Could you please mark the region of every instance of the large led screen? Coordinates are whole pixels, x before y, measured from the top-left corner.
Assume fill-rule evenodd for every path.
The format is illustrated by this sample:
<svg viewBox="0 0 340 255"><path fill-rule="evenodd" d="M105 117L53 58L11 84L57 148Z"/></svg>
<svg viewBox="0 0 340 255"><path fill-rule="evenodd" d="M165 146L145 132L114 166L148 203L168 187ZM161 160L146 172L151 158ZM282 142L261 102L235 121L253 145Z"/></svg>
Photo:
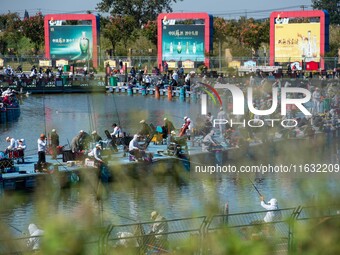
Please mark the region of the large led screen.
<svg viewBox="0 0 340 255"><path fill-rule="evenodd" d="M51 26L50 24L50 54L53 59L57 59L80 60L87 60L92 59L92 51L93 47L92 34L92 25L69 25Z"/></svg>
<svg viewBox="0 0 340 255"><path fill-rule="evenodd" d="M184 60L199 61L204 61L204 54L205 50L204 45L205 28L204 24L195 25L177 24L166 24L163 19L162 34L162 59L165 60L186 61Z"/></svg>
<svg viewBox="0 0 340 255"><path fill-rule="evenodd" d="M303 61L308 62L312 61L319 62L320 60L320 23L294 23L290 24L275 24L275 62L288 62Z"/></svg>

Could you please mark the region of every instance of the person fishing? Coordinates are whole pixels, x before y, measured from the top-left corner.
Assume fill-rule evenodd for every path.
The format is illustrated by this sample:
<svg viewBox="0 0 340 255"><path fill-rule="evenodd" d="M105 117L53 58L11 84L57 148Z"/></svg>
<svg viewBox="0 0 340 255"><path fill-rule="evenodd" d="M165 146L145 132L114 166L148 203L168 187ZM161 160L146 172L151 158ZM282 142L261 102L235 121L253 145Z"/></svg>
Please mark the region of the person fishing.
<svg viewBox="0 0 340 255"><path fill-rule="evenodd" d="M214 135L214 130L212 130L203 138L202 143L202 151L205 152L209 152L213 146L216 147L217 145L217 144L214 140L212 136Z"/></svg>
<svg viewBox="0 0 340 255"><path fill-rule="evenodd" d="M57 154L58 154L57 148L59 145L59 136L56 130L57 129L52 129L50 139L50 143L51 149L52 159L56 159L57 158Z"/></svg>
<svg viewBox="0 0 340 255"><path fill-rule="evenodd" d="M101 136L98 134L96 130L94 130L93 132L92 130L91 137L91 142L96 143L98 143L103 140Z"/></svg>
<svg viewBox="0 0 340 255"><path fill-rule="evenodd" d="M184 118L184 122L180 131L179 136L180 137L184 136L185 135L187 136L188 140L190 140L191 130L192 127L191 120L189 117L185 116Z"/></svg>
<svg viewBox="0 0 340 255"><path fill-rule="evenodd" d="M41 237L44 233L44 231L38 228L35 224L31 223L30 225L29 223L28 229L30 236L30 237L27 242L27 246L34 251L36 251L40 249L40 241Z"/></svg>
<svg viewBox="0 0 340 255"><path fill-rule="evenodd" d="M141 160L142 160L146 157L145 152L142 147L139 143L138 140L140 136L137 134L136 133L131 141L130 140L129 147L129 153L133 156L134 156L136 161Z"/></svg>
<svg viewBox="0 0 340 255"><path fill-rule="evenodd" d="M167 248L167 244L169 228L168 223L166 220L166 218L161 215L156 211L151 212L151 218L154 222L151 227L151 229L150 234L154 234L154 244L152 244L158 248L165 249Z"/></svg>
<svg viewBox="0 0 340 255"><path fill-rule="evenodd" d="M147 124L145 120L141 120L140 122L141 126L141 128L139 132L138 133L142 138L147 139L150 135L151 137L152 131L152 129L149 124Z"/></svg>
<svg viewBox="0 0 340 255"><path fill-rule="evenodd" d="M279 209L278 203L277 199L273 198L271 199L267 202L264 201L264 197L262 196L260 196L261 206L268 211L263 219L265 223L273 222L281 220L282 217L281 212Z"/></svg>
<svg viewBox="0 0 340 255"><path fill-rule="evenodd" d="M175 128L173 124L168 118L164 118L164 126L162 127L163 139L167 139L167 142L169 145L170 139L171 132L175 130Z"/></svg>
<svg viewBox="0 0 340 255"><path fill-rule="evenodd" d="M102 158L101 153L102 148L100 144L98 143L94 146L96 147L92 149L90 153L88 153L88 157L89 156L94 158L94 162L98 169L100 169L101 166L104 162Z"/></svg>

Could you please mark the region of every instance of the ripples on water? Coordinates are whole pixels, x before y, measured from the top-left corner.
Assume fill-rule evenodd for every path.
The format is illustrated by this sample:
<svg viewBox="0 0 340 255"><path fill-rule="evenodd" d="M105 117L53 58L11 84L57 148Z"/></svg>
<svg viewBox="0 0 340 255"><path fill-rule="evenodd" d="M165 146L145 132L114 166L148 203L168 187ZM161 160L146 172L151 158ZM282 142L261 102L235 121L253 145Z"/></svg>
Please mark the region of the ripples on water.
<svg viewBox="0 0 340 255"><path fill-rule="evenodd" d="M61 145L67 145L81 129L90 132L95 129L103 138L105 129L111 130L112 123L117 122L129 133L133 134L139 130L139 121L143 119L155 125L162 125L164 116L170 118L178 129L182 125L182 116L190 116L193 121L201 109L199 103L174 101L170 102L165 98L158 100L150 97L104 94L89 95L85 94L62 94L58 95L32 95L21 100L21 115L18 121L7 126L2 126L0 143L1 149L6 147L5 137L10 136L17 138L25 138L28 146L27 154L36 154L36 142L40 133L49 133L54 127L59 132ZM221 209L228 203L231 213L261 210L257 193L248 179L240 176L228 174L210 176L198 174L184 177L184 181L179 181L170 176L157 177L145 176L145 180L133 180L127 185L120 183L112 183L105 187L106 194L103 200L97 201L94 190L88 192L87 198L97 210L99 216L110 222L119 223L132 223L132 219L148 221L150 212L154 210L159 210L168 218L190 217L194 215L205 215L209 209L210 204L216 202ZM276 197L279 201L281 207L293 207L318 198L318 188L335 193L340 193L337 184L337 179L325 178L310 178L304 182L300 179L284 175L271 174L264 177L257 178L250 176L258 188L266 198ZM1 211L1 218L10 225L14 233L19 234L17 228L26 231L28 224L34 221L39 221L38 211L34 194L30 193L21 195L19 200L14 200L15 195L7 194L2 196L8 203L13 202L13 206L8 211ZM84 201L81 190L76 187L64 190L50 191L50 213L72 214ZM215 117L218 109L214 105L209 105Z"/></svg>

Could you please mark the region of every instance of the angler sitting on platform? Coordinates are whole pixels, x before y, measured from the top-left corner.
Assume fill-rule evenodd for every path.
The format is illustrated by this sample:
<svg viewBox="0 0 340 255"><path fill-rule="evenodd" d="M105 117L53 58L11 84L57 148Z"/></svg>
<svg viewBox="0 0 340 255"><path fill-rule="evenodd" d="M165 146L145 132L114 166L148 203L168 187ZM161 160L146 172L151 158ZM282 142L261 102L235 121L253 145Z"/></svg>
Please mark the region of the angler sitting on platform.
<svg viewBox="0 0 340 255"><path fill-rule="evenodd" d="M146 120L141 120L140 123L142 126L141 131L140 129L139 135L144 138L146 138L146 137L151 135L152 134L152 130L150 126L144 121Z"/></svg>
<svg viewBox="0 0 340 255"><path fill-rule="evenodd" d="M210 150L212 146L216 146L216 142L214 141L212 137L214 134L214 130L212 130L203 138L202 143L202 150L203 152L207 152L210 151Z"/></svg>
<svg viewBox="0 0 340 255"><path fill-rule="evenodd" d="M88 156L93 157L94 159L95 166L99 169L104 162L101 155L101 151L102 149L100 144L98 142L89 154L88 152Z"/></svg>
<svg viewBox="0 0 340 255"><path fill-rule="evenodd" d="M13 153L16 154L15 157L16 158L18 159L17 162L18 163L19 163L19 159L21 159L23 164L24 162L24 151L26 148L27 147L24 139L20 139L17 141L17 145L16 152Z"/></svg>
<svg viewBox="0 0 340 255"><path fill-rule="evenodd" d="M6 148L5 153L6 154L10 153L8 152L13 150L17 147L17 143L16 140L12 137L8 137L5 139L7 140L5 141L10 143L8 147Z"/></svg>
<svg viewBox="0 0 340 255"><path fill-rule="evenodd" d="M136 161L145 159L146 155L144 150L140 144L138 142L139 135L135 134L132 140L130 141L129 146L129 153L133 156L134 156Z"/></svg>

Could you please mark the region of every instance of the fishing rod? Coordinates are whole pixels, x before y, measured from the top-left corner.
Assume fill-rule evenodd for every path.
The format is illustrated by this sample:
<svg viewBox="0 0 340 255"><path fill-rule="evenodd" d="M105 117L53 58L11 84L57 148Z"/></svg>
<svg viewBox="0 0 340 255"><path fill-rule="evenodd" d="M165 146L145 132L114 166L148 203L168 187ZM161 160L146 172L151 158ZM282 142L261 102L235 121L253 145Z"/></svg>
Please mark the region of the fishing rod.
<svg viewBox="0 0 340 255"><path fill-rule="evenodd" d="M262 195L258 189L255 185L251 180L248 176L248 178L249 180L259 195L261 198L262 196Z"/></svg>
<svg viewBox="0 0 340 255"><path fill-rule="evenodd" d="M118 111L116 102L114 94L113 95L113 100L116 111L118 122L119 127L121 127L120 119L119 116L119 112Z"/></svg>
<svg viewBox="0 0 340 255"><path fill-rule="evenodd" d="M26 235L27 234L18 228L9 223L7 223L10 227L21 233L22 235Z"/></svg>

